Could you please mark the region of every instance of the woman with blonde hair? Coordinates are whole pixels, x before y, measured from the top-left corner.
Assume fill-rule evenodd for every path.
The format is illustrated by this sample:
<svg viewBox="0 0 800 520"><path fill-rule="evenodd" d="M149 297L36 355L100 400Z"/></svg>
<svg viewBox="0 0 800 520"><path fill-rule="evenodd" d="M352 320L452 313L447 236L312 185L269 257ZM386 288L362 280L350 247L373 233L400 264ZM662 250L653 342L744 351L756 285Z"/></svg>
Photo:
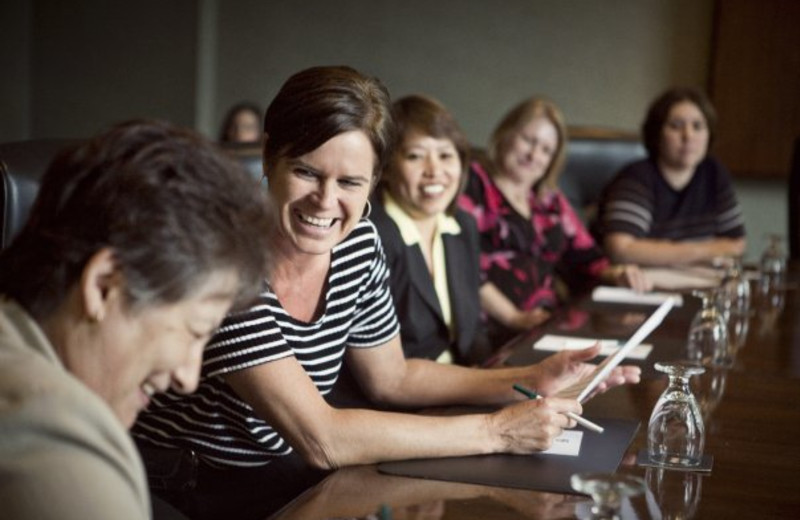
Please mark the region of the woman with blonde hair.
<svg viewBox="0 0 800 520"><path fill-rule="evenodd" d="M641 290L650 288L643 274L634 266L614 266L607 259L557 186L565 157L567 134L563 116L555 103L541 97L533 97L517 105L501 121L490 137L488 162L472 162L468 186L459 204L476 219L480 235L481 267L485 283L481 286L480 297L482 306L488 316L488 329L493 344L506 341L519 332L543 323L560 303L556 279L562 279L572 291L580 291L600 282L625 285Z"/></svg>

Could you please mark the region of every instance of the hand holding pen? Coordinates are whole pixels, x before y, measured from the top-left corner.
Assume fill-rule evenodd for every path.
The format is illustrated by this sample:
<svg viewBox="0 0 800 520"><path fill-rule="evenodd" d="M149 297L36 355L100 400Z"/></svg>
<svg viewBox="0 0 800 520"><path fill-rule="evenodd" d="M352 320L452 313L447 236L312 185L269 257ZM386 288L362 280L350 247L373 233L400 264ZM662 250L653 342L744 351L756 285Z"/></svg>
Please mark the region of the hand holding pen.
<svg viewBox="0 0 800 520"><path fill-rule="evenodd" d="M588 429L597 433L603 433L604 428L572 412L564 412L566 416ZM530 399L539 399L542 397L535 392L518 384L514 384L513 387L516 391L524 395Z"/></svg>

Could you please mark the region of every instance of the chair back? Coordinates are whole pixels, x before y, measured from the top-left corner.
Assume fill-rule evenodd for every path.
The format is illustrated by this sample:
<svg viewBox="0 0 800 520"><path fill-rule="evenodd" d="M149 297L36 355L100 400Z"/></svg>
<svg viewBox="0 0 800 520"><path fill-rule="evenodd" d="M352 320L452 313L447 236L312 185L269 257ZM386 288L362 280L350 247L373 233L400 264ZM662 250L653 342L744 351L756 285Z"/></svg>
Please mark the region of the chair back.
<svg viewBox="0 0 800 520"><path fill-rule="evenodd" d="M789 178L788 201L788 217L789 243L790 259L794 261L800 260L800 137L795 139L792 162L790 167Z"/></svg>
<svg viewBox="0 0 800 520"><path fill-rule="evenodd" d="M571 127L569 131L569 136L565 166L559 180L559 186L575 210L587 225L594 219L601 194L604 188L626 164L646 157L646 150L635 134L612 130L589 128L581 128Z"/></svg>
<svg viewBox="0 0 800 520"><path fill-rule="evenodd" d="M79 140L59 139L36 140L23 141L0 144L0 249L6 248L24 225L37 194L41 179L56 153L68 146L78 144Z"/></svg>

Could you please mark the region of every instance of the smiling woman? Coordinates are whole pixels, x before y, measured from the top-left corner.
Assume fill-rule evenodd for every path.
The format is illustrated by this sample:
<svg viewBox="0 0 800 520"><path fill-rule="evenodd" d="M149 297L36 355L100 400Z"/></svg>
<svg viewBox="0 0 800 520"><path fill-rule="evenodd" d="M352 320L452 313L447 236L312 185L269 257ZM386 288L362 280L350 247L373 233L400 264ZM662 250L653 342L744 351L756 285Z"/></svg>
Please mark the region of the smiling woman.
<svg viewBox="0 0 800 520"><path fill-rule="evenodd" d="M550 312L563 303L564 296L557 291L561 279L575 294L601 282L628 285L638 290L649 289L649 283L636 266L612 266L556 184L565 158L566 128L560 109L547 98L533 97L518 104L505 115L492 134L489 146L490 161L485 164L472 162L468 187L460 200L461 207L475 216L480 235L481 263L483 282L480 291L481 306L489 316L488 329L492 344L501 345L520 332L540 324L549 318Z"/></svg>
<svg viewBox="0 0 800 520"><path fill-rule="evenodd" d="M266 271L266 240L271 221L265 199L252 189L247 174L200 135L159 122L135 121L116 126L104 134L58 156L45 175L29 220L13 243L0 256L0 420L3 432L0 446L0 503L9 518L150 518L150 503L141 462L126 430L158 391L192 392L197 386L203 346L233 304L248 304ZM101 492L85 483L102 484Z"/></svg>
<svg viewBox="0 0 800 520"><path fill-rule="evenodd" d="M281 218L268 239L274 266L257 301L251 308L228 316L207 347L199 387L195 394L157 396L135 425L134 433L143 445L193 450L199 458L197 486L189 490L182 482L156 492L194 518L263 518L331 470L341 466L407 458L498 452L529 452L547 448L563 428L574 424L562 412L581 412L577 401L555 398L522 402L510 387L516 379L550 396L592 369L585 361L597 354L597 350L562 353L535 367L481 370L404 357L399 337L399 326L388 285L389 275L382 245L374 224L366 217L368 196L390 154L394 131L388 94L380 82L347 67L315 67L289 77L265 115L265 161L269 190ZM510 405L496 413L438 417L331 406L325 399L338 379L344 358L369 403L403 408L449 404ZM620 370L611 377L611 385L637 380L637 370Z"/></svg>

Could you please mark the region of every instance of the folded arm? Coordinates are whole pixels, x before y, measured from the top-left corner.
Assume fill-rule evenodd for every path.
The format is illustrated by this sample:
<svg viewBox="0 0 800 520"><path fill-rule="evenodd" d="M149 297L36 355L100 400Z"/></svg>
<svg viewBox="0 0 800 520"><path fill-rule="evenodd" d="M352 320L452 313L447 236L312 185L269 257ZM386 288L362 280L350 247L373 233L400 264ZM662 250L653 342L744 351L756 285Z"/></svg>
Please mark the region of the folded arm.
<svg viewBox="0 0 800 520"><path fill-rule="evenodd" d="M718 238L696 241L678 241L644 238L637 238L629 233L610 233L603 242L610 257L616 262L625 263L633 263L641 265L685 265L710 261L713 257L724 256L739 256L743 254L746 244L745 238Z"/></svg>

